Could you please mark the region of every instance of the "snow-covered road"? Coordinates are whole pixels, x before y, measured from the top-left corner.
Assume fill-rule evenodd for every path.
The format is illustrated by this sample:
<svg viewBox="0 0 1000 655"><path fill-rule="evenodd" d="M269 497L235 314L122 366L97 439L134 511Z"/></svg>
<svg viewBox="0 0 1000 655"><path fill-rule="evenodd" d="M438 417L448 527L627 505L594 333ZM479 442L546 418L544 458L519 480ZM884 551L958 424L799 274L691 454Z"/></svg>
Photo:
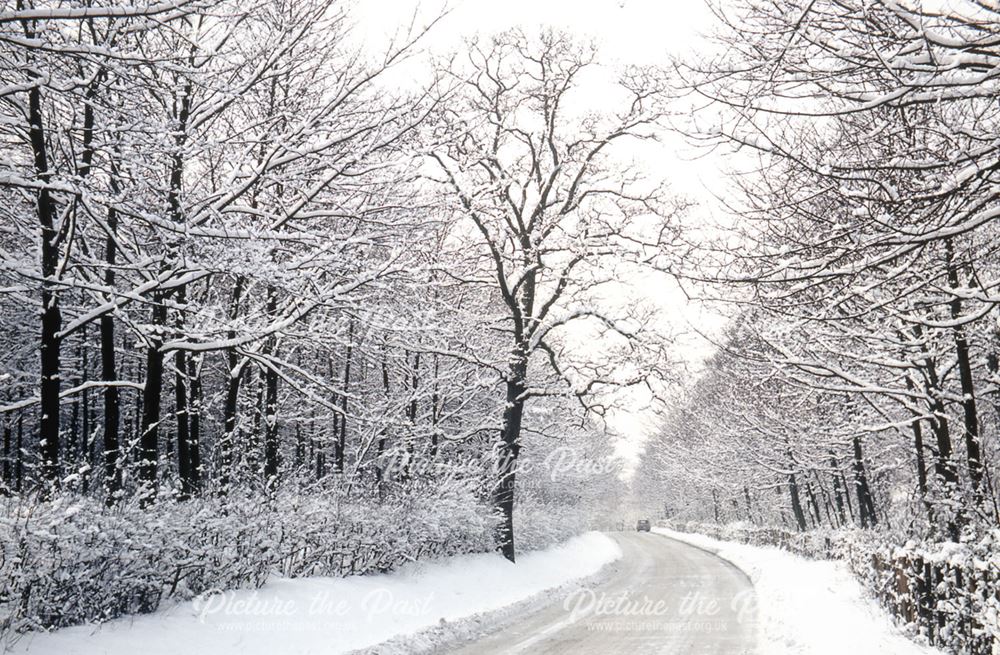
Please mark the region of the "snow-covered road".
<svg viewBox="0 0 1000 655"><path fill-rule="evenodd" d="M551 604L498 631L452 651L454 655L512 655L516 653L596 655L659 653L737 655L754 652L756 633L756 603L753 587L744 573L728 562L698 548L657 534L641 533L612 533L624 556L609 566L614 574L595 588L583 588L553 597Z"/></svg>

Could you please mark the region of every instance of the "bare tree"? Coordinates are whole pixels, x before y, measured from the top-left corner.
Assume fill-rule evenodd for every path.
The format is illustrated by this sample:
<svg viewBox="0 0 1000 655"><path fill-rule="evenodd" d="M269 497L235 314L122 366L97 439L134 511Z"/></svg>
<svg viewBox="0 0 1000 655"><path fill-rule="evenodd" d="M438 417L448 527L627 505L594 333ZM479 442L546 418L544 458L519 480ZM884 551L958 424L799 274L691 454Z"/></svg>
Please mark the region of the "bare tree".
<svg viewBox="0 0 1000 655"><path fill-rule="evenodd" d="M536 396L566 392L584 400L600 386L638 384L648 376L648 365L616 373L610 360L572 363L572 358L561 346L559 333L576 322L592 322L635 349L641 322L611 315L601 308L599 288L609 280L609 263L622 259L638 261L651 256L669 240L672 208L660 185L646 185L633 169L615 164L609 153L619 144L653 138L665 114L661 101L663 78L655 70L629 70L618 76L615 87L619 112L600 115L581 111L579 99L586 72L595 67L595 49L577 44L565 35L549 31L534 39L513 31L481 43L471 42L467 61L461 68L454 62L440 72L457 86L440 117L439 132L449 137L430 154L462 220L456 227L456 240L478 244L471 270L501 306L506 356L501 367L505 404L496 452L497 480L492 499L503 519L497 543L504 556L514 561L513 506L525 402ZM553 374L563 383L559 390L545 382Z"/></svg>

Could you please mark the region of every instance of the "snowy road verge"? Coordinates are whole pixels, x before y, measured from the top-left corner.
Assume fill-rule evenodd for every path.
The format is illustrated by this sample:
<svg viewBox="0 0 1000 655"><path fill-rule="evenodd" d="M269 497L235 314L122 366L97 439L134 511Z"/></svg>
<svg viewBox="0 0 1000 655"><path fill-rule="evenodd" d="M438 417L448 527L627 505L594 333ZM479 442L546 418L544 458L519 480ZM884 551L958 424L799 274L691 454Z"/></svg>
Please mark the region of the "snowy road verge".
<svg viewBox="0 0 1000 655"><path fill-rule="evenodd" d="M761 653L769 655L866 655L940 655L941 651L914 643L901 634L889 617L874 601L866 597L861 587L843 562L809 560L778 548L753 546L717 540L703 535L678 532L663 528L653 528L654 532L706 549L731 562L748 574L754 585L758 601L758 641Z"/></svg>
<svg viewBox="0 0 1000 655"><path fill-rule="evenodd" d="M79 626L23 637L10 652L25 655L165 655L183 652L219 655L293 655L346 653L469 616L515 604L545 591L597 573L607 564L621 557L621 550L610 537L592 531L550 549L522 554L515 566L493 553L460 556L407 565L390 574L344 578L277 579L258 589L215 593L150 614L115 620L100 626Z"/></svg>

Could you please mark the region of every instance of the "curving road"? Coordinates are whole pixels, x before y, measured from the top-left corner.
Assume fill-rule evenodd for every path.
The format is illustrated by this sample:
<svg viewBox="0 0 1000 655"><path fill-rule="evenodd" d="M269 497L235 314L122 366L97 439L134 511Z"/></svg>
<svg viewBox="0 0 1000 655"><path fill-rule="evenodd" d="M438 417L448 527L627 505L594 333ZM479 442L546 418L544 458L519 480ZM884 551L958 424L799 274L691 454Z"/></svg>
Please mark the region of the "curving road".
<svg viewBox="0 0 1000 655"><path fill-rule="evenodd" d="M739 655L753 653L756 638L755 599L751 583L739 569L708 552L661 535L646 533L610 533L623 550L623 558L610 565L612 574L597 586L557 595L550 604L502 629L450 652L454 655L563 655L663 654L674 655Z"/></svg>

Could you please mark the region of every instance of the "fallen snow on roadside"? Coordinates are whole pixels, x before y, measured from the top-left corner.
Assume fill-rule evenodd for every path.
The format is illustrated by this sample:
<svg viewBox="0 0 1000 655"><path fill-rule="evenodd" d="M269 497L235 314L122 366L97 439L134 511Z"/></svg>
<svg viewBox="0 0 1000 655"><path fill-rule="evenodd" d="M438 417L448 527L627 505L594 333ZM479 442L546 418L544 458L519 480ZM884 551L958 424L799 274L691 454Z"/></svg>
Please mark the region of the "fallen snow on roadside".
<svg viewBox="0 0 1000 655"><path fill-rule="evenodd" d="M843 562L809 560L778 548L753 546L717 540L703 535L682 533L655 527L653 531L714 552L746 572L754 584L758 603L758 651L767 655L940 655L941 651L914 643L900 633L886 613L869 598Z"/></svg>
<svg viewBox="0 0 1000 655"><path fill-rule="evenodd" d="M461 618L511 605L544 591L593 574L622 555L615 541L595 531L571 539L558 547L520 555L515 566L496 554L478 554L410 564L390 574L344 578L278 579L259 589L212 594L150 614L115 620L99 626L79 626L23 637L9 652L24 655L162 655L181 653L210 653L214 655L305 655L313 652L328 655L369 647L387 640Z"/></svg>

